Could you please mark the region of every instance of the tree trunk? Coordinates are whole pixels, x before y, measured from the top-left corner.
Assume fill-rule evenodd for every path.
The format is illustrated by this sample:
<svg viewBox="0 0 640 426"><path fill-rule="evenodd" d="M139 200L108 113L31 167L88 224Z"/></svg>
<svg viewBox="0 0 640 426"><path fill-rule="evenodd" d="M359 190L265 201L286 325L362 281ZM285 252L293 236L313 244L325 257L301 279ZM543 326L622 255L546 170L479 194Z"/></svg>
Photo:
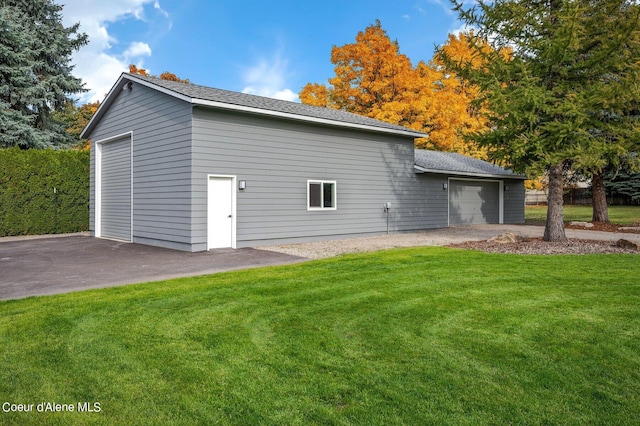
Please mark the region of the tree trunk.
<svg viewBox="0 0 640 426"><path fill-rule="evenodd" d="M563 215L563 162L551 167L549 171L548 192L548 205L547 216L543 240L549 242L567 241L564 228Z"/></svg>
<svg viewBox="0 0 640 426"><path fill-rule="evenodd" d="M608 211L605 187L603 173L599 172L592 175L592 199L593 209L592 222L610 223L610 220L608 216Z"/></svg>

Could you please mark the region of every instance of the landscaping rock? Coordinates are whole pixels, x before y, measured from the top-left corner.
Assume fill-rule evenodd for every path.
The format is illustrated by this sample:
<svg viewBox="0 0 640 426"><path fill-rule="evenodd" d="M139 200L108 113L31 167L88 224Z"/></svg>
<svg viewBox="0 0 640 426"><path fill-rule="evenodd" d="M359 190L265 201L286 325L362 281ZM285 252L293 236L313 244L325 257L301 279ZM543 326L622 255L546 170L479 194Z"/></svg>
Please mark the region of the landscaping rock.
<svg viewBox="0 0 640 426"><path fill-rule="evenodd" d="M630 249L637 250L635 251L640 251L640 243L624 239L620 239L616 242L616 246L621 248Z"/></svg>
<svg viewBox="0 0 640 426"><path fill-rule="evenodd" d="M492 242L504 244L511 243L519 242L524 240L524 238L514 233L508 232L506 232L493 237L488 240L488 242Z"/></svg>
<svg viewBox="0 0 640 426"><path fill-rule="evenodd" d="M635 226L635 225L633 226L619 227L618 230L623 231L639 232L640 230L640 226Z"/></svg>
<svg viewBox="0 0 640 426"><path fill-rule="evenodd" d="M635 249L629 248L616 247L612 241L607 241L572 239L561 242L546 242L539 238L528 238L517 244L500 244L483 241L471 241L449 245L453 247L467 249L479 250L492 253L502 253L526 255L559 255L612 254L632 254L640 256L640 251Z"/></svg>
<svg viewBox="0 0 640 426"><path fill-rule="evenodd" d="M595 226L592 223L586 222L572 221L574 222L570 222L570 225L573 226L578 226L586 228L591 228Z"/></svg>

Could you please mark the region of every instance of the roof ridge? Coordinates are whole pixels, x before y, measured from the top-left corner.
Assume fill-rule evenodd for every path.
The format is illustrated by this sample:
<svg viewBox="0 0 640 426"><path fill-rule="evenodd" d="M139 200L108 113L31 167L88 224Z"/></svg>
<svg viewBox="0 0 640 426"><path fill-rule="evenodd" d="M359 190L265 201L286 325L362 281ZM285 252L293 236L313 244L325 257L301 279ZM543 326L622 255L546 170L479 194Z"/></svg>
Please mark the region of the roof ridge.
<svg viewBox="0 0 640 426"><path fill-rule="evenodd" d="M363 126L409 133L414 137L427 137L427 134L406 127L358 114L334 108L317 106L258 95L190 83L178 82L159 78L129 73L123 73L124 76L142 80L162 88L190 98L206 101L217 102L269 111L327 120L354 124Z"/></svg>

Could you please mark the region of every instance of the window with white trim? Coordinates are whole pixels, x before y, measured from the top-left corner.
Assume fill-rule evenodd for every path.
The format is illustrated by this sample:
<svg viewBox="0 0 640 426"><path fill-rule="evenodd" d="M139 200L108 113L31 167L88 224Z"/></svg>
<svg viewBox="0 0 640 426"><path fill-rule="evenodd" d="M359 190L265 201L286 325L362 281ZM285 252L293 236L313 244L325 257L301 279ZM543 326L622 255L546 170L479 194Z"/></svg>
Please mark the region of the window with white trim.
<svg viewBox="0 0 640 426"><path fill-rule="evenodd" d="M331 181L307 180L308 192L308 210L336 210L337 206L336 199L337 201L336 190L336 181Z"/></svg>

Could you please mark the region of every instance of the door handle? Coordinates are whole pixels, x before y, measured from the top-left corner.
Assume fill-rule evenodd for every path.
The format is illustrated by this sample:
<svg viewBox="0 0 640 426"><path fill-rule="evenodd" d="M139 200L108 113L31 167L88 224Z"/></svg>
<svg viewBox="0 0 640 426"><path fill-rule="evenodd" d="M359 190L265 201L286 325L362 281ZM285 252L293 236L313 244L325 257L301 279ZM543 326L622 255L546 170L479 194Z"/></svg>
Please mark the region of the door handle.
<svg viewBox="0 0 640 426"><path fill-rule="evenodd" d="M228 218L232 218L232 215L230 214L229 213Z"/></svg>

